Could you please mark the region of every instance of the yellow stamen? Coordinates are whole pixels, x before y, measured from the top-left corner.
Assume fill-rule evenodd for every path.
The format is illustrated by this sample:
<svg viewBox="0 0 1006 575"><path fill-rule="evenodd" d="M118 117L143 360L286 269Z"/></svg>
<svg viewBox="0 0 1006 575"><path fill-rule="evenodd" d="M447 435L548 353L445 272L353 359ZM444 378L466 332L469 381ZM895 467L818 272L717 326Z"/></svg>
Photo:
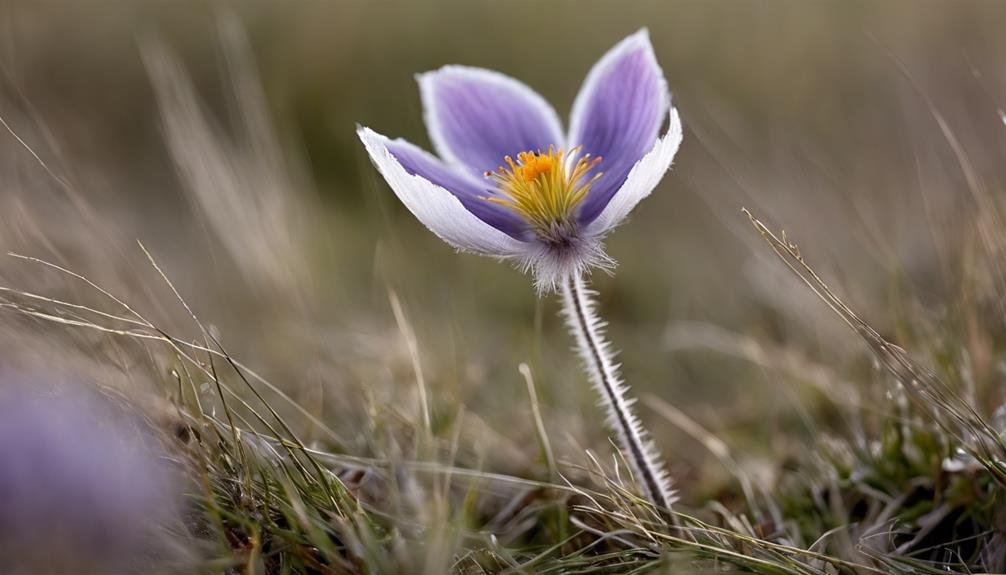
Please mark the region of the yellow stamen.
<svg viewBox="0 0 1006 575"><path fill-rule="evenodd" d="M551 146L546 151L525 151L518 154L516 160L509 156L504 157L507 166L499 166L496 171L487 171L485 175L495 180L501 195L483 199L508 207L519 214L539 232L550 236L560 227L571 225L573 211L584 199L591 186L603 173L598 172L588 177L588 173L601 162L601 158L585 154L579 157L580 146L572 148L568 154Z"/></svg>

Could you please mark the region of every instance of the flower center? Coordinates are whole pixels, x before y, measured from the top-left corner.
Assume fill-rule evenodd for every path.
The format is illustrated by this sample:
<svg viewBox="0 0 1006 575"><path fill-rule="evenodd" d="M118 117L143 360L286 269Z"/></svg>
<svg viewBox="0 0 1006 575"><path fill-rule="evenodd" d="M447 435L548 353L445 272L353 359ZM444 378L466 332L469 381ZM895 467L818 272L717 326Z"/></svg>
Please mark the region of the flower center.
<svg viewBox="0 0 1006 575"><path fill-rule="evenodd" d="M517 213L532 226L541 238L554 240L574 232L573 211L584 199L591 186L602 173L589 174L601 161L601 157L593 157L589 154L580 155L581 148L577 145L567 153L550 145L546 153L540 150L519 152L515 161L510 155L505 157L506 166L501 165L494 171L485 171L485 176L494 180L500 194L482 199L507 207Z"/></svg>

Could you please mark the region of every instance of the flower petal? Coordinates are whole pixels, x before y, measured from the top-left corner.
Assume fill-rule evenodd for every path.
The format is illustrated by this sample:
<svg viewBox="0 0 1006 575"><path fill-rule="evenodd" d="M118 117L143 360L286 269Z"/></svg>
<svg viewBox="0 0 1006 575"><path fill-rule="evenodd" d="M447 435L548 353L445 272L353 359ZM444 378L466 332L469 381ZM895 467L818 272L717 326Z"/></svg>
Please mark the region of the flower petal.
<svg viewBox="0 0 1006 575"><path fill-rule="evenodd" d="M484 176L480 181L452 167L407 141L399 139L387 142L387 148L394 157L410 175L417 175L446 190L455 196L467 210L488 224L518 240L524 240L530 232L528 225L520 216L506 207L486 200L487 197L496 196L497 192L487 187Z"/></svg>
<svg viewBox="0 0 1006 575"><path fill-rule="evenodd" d="M527 250L527 245L488 223L466 208L457 192L448 191L443 185L463 184L465 178L456 176L450 180L449 170L434 163L435 159L427 155L430 164L411 171L398 159L399 155L413 161L422 155L410 156L401 151L412 149L421 153L417 148L401 141L392 141L368 128L360 127L358 133L374 164L403 204L429 229L447 243L460 250L498 257L512 257L523 256ZM432 182L426 175L436 179L437 183ZM392 147L399 151L398 155L392 152ZM465 193L472 193L472 188L468 188Z"/></svg>
<svg viewBox="0 0 1006 575"><path fill-rule="evenodd" d="M594 237L602 235L617 225L625 218L638 202L650 194L669 168L682 140L683 134L681 122L676 109L670 108L668 130L642 159L633 166L621 187L613 195L594 220L587 225L585 232L588 237Z"/></svg>
<svg viewBox="0 0 1006 575"><path fill-rule="evenodd" d="M498 72L484 69L460 66L447 66L418 76L426 124L435 149L441 157L479 177L487 170L493 170L503 164L505 156L528 150L547 149L549 145L563 146L563 137L560 121L554 109L538 94L521 82Z"/></svg>
<svg viewBox="0 0 1006 575"><path fill-rule="evenodd" d="M622 185L632 168L653 146L670 104L670 95L661 69L658 64L645 28L622 41L606 53L594 66L588 75L573 105L568 143L572 146L583 145L583 152L603 157L599 168L604 173L594 184L579 213L580 224L587 225L597 217Z"/></svg>

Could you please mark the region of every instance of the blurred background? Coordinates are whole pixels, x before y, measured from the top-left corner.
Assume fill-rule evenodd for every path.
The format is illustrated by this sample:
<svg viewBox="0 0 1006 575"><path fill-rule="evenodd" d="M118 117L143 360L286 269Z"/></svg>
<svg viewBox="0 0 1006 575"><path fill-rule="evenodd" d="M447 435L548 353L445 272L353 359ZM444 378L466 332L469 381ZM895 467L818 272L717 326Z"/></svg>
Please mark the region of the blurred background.
<svg viewBox="0 0 1006 575"><path fill-rule="evenodd" d="M844 325L780 264L740 210L746 208L774 228L782 228L829 283L887 337L918 354L955 361L936 338L912 349L919 332L935 326L963 337L975 382L998 383L1002 377L979 325L1000 318L993 303L970 297L994 279L976 246L988 238L983 206L999 200L1006 175L1006 5L993 2L462 2L10 2L0 8L0 247L78 272L180 339L200 340L200 332L136 242L140 241L191 308L231 353L323 419L343 439L339 450L366 455L374 417L418 414L411 332L433 404L435 429L464 409L464 463L526 475L535 434L519 363L531 364L550 434L560 457L582 462L584 448L609 450L596 406L558 316L555 297L537 298L526 276L491 260L456 254L408 214L370 164L354 132L358 123L429 148L414 74L453 63L493 68L524 81L546 97L564 119L588 69L610 46L641 27L647 27L686 128L673 170L607 243L618 269L592 278L628 381L644 399L639 408L689 498L702 498L728 478L704 449L660 413L658 399L673 404L736 450L747 467L767 475L788 456L812 449L822 432L844 425L834 403L854 400L871 382L869 358ZM25 317L4 291L0 365L18 371L52 370L153 396L171 380L172 354L127 337ZM0 258L2 285L119 314L123 308L81 280L21 258ZM982 385L997 403L999 385Z"/></svg>

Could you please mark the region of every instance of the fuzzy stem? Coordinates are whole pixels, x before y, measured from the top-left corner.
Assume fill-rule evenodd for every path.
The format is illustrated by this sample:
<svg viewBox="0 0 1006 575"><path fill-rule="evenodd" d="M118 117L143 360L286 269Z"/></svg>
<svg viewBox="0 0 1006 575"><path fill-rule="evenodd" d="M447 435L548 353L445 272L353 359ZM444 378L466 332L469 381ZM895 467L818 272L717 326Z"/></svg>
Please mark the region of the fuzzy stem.
<svg viewBox="0 0 1006 575"><path fill-rule="evenodd" d="M635 399L626 397L628 388L619 374L618 367L613 361L614 354L609 343L603 337L604 324L596 313L594 303L582 277L575 276L562 284L564 311L568 326L574 337L592 383L600 398L600 403L605 407L609 426L616 431L620 447L630 464L645 497L662 510L670 511L672 505L677 499L669 476L665 470L658 453L631 407Z"/></svg>

